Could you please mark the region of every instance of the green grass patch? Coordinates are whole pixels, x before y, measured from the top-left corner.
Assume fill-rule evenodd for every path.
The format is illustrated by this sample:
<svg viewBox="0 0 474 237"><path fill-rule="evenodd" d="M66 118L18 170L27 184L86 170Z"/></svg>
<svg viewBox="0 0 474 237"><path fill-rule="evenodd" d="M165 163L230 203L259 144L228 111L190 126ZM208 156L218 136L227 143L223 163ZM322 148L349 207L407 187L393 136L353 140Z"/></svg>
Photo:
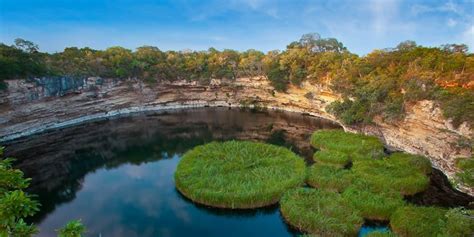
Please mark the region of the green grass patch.
<svg viewBox="0 0 474 237"><path fill-rule="evenodd" d="M328 150L342 152L348 155L353 161L358 160L362 160L374 158L379 158L383 157L384 153L384 149L383 145L377 137L351 133L347 133L342 130L320 130L313 133L311 139L311 145L316 148L322 150Z"/></svg>
<svg viewBox="0 0 474 237"><path fill-rule="evenodd" d="M390 219L390 217L397 209L405 204L402 195L396 192L380 192L376 193L372 192L367 189L363 189L359 186L360 187L351 186L343 192L342 196L356 208L360 213L360 215L366 219L382 221L386 221Z"/></svg>
<svg viewBox="0 0 474 237"><path fill-rule="evenodd" d="M381 191L389 189L397 191L404 195L412 195L424 191L429 185L429 177L421 171L417 167L413 166L406 162L401 162L397 160L393 160L389 159L375 160L368 160L356 162L353 165L352 170L357 177L368 183L372 191Z"/></svg>
<svg viewBox="0 0 474 237"><path fill-rule="evenodd" d="M356 236L364 220L360 217L359 212L338 193L328 191L305 188L299 188L288 191L282 198L280 204L282 215L287 223L303 232L324 236Z"/></svg>
<svg viewBox="0 0 474 237"><path fill-rule="evenodd" d="M390 224L393 231L398 234L402 236L437 236L443 232L443 228L445 224L444 219L447 210L435 207L423 207L407 206L399 209L392 215Z"/></svg>
<svg viewBox="0 0 474 237"><path fill-rule="evenodd" d="M185 196L198 203L210 206L224 208L253 208L265 206L277 203L286 190L303 185L306 173L304 160L288 149L269 144L241 141L230 141L226 142L214 142L198 146L184 154L177 168L175 175L176 188Z"/></svg>
<svg viewBox="0 0 474 237"><path fill-rule="evenodd" d="M470 187L474 187L474 157L470 157L472 158L458 158L456 161L456 165L460 170L460 171L456 173L456 180L461 183L465 185Z"/></svg>
<svg viewBox="0 0 474 237"><path fill-rule="evenodd" d="M339 167L343 167L349 164L350 160L348 155L345 153L337 151L331 150L321 150L323 151L318 151L314 154L313 159L316 162L330 165L334 165Z"/></svg>
<svg viewBox="0 0 474 237"><path fill-rule="evenodd" d="M398 209L392 216L390 224L393 231L401 236L418 236L422 237L427 236L448 236L452 237L471 236L474 232L474 221L472 212L457 208L450 210L434 207L407 206Z"/></svg>
<svg viewBox="0 0 474 237"><path fill-rule="evenodd" d="M342 192L346 188L351 185L354 178L351 171L337 167L332 165L320 164L315 164L308 168L308 176L306 181L308 185L313 187L331 191Z"/></svg>
<svg viewBox="0 0 474 237"><path fill-rule="evenodd" d="M414 167L426 174L430 174L432 171L432 165L430 161L430 160L423 156L410 154L401 152L397 152L392 154L391 154L389 158L392 162L399 162L403 165L406 165Z"/></svg>

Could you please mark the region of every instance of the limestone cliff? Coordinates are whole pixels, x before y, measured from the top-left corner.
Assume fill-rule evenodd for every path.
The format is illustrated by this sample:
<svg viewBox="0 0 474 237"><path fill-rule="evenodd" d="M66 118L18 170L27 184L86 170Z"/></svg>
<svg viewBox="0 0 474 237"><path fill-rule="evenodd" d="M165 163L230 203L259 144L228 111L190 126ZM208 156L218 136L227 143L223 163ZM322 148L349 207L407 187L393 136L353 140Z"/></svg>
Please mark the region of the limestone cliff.
<svg viewBox="0 0 474 237"><path fill-rule="evenodd" d="M140 80L127 80L91 78L81 80L41 78L32 80L8 80L8 90L0 92L0 142L13 139L54 128L66 126L82 122L131 112L188 107L217 106L258 106L310 114L337 121L334 117L326 112L326 106L340 97L333 92L327 86L305 82L299 87L290 87L286 93L276 92L265 78L240 78L234 81L214 80L208 85L201 85L196 82L179 81L175 82L163 82L155 84L146 84ZM450 177L455 173L454 158L461 156L470 156L472 147L464 140L473 138L473 131L464 124L455 129L449 121L444 118L439 108L432 101L421 101L415 104L407 106L407 116L396 124L385 122L380 118L375 118L374 125L349 127L345 126L346 130L376 135L382 139L390 149L398 150L425 155L431 159L434 165ZM474 195L474 189L462 188L466 192Z"/></svg>

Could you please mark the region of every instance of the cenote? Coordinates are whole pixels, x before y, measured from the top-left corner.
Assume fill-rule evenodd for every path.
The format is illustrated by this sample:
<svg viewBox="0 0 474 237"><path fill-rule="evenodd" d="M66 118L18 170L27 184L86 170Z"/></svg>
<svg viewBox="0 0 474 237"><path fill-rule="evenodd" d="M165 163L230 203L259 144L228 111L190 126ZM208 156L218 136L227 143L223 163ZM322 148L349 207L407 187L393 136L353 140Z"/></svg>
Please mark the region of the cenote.
<svg viewBox="0 0 474 237"><path fill-rule="evenodd" d="M312 132L319 129L336 128L340 126L328 120L292 113L272 111L256 111L222 108L201 108L195 109L142 113L91 122L31 136L6 143L6 155L17 158L16 166L32 179L30 187L27 191L36 195L41 204L41 211L28 221L36 223L40 230L39 236L54 236L56 229L73 219L81 219L87 228L86 236L220 236L293 236L302 234L286 225L280 215L278 205L250 210L231 210L211 208L193 203L178 192L175 187L173 175L182 155L193 147L213 141L236 140L262 141L291 148L310 162L313 152L308 140ZM474 199L451 188L445 176L437 169L432 173L430 188L406 200L418 205L433 205L447 207L468 206ZM359 235L388 227L383 223L366 222Z"/></svg>

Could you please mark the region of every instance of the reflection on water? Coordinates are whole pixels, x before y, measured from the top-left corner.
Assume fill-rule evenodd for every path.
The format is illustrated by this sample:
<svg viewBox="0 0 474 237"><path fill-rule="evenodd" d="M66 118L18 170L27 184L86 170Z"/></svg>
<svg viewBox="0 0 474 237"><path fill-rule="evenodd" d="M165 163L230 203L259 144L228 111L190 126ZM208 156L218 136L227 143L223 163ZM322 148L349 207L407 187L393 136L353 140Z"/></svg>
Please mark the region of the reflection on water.
<svg viewBox="0 0 474 237"><path fill-rule="evenodd" d="M312 117L280 112L252 112L222 108L208 108L169 113L147 114L90 123L55 131L19 140L7 145L6 153L19 159L17 167L23 170L26 176L32 178L32 185L28 191L37 194L42 205L41 212L30 220L37 223L41 231L39 236L54 236L55 230L71 219L81 219L88 228L88 236L200 236L220 236L224 233L230 236L291 236L297 233L287 227L281 218L277 206L246 211L232 211L209 208L193 204L174 189L173 174L182 154L194 146L216 140L258 140L286 146L305 156L310 157L312 152L308 140L312 131L323 128L339 128L334 123Z"/></svg>

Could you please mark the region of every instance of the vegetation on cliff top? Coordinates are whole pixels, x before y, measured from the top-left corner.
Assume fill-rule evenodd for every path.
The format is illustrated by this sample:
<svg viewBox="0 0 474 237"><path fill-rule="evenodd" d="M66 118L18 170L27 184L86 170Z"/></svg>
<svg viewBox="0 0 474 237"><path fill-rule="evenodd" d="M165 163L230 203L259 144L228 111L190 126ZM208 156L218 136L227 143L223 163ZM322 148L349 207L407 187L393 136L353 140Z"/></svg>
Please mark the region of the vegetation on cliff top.
<svg viewBox="0 0 474 237"><path fill-rule="evenodd" d="M15 160L11 158L3 158L3 147L0 147L0 236L30 237L38 232L37 227L24 221L24 218L34 215L35 213L39 211L40 205L34 198L34 196L30 195L23 191L25 189L29 186L30 179L24 177L22 171L12 168L12 162ZM72 221L58 231L58 237L80 237L85 230L84 227L80 221Z"/></svg>
<svg viewBox="0 0 474 237"><path fill-rule="evenodd" d="M230 141L226 142L214 142L194 148L184 154L177 168L175 175L176 188L185 196L198 203L220 208L252 208L270 205L278 202L285 191L303 184L306 173L304 160L289 150L285 148L267 144L243 141Z"/></svg>
<svg viewBox="0 0 474 237"><path fill-rule="evenodd" d="M333 38L322 38L317 34L305 34L300 40L290 43L284 51L275 50L265 54L255 50L240 52L228 49L221 51L211 48L205 51L164 51L152 46L141 46L134 51L117 46L104 50L70 47L61 52L51 54L39 52L38 46L31 42L19 39L11 46L0 44L0 86L5 87L1 81L5 79L41 76L61 76L84 77L93 76L123 78L139 78L149 82L165 80L194 80L206 84L212 79L234 79L238 77L267 76L276 90L285 91L290 84L298 86L306 79L318 83L330 83L335 91L343 95L343 100L332 104L328 109L346 124L369 123L377 115L388 121L394 121L403 117L406 105L425 99L436 101L442 108L446 117L451 118L456 126L465 121L474 125L474 99L474 55L468 53L467 46L450 44L435 48L419 46L413 41L402 42L394 48L374 51L368 55L360 57L349 52L342 43Z"/></svg>

